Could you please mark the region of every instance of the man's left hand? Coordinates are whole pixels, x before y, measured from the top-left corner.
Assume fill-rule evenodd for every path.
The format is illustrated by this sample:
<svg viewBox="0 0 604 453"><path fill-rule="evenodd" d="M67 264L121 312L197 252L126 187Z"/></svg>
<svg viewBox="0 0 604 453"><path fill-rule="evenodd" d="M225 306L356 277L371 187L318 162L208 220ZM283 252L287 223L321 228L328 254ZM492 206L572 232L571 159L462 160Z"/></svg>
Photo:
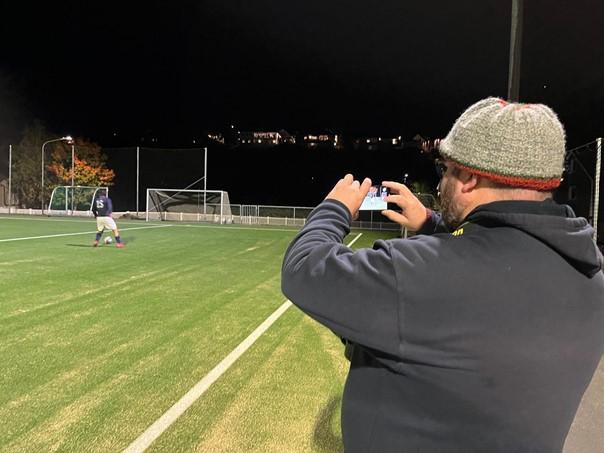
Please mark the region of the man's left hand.
<svg viewBox="0 0 604 453"><path fill-rule="evenodd" d="M369 178L365 178L362 183L354 179L351 174L347 174L344 178L340 179L327 196L326 199L332 199L337 200L344 204L349 210L353 219L356 219L358 215L358 211L371 186L371 181Z"/></svg>

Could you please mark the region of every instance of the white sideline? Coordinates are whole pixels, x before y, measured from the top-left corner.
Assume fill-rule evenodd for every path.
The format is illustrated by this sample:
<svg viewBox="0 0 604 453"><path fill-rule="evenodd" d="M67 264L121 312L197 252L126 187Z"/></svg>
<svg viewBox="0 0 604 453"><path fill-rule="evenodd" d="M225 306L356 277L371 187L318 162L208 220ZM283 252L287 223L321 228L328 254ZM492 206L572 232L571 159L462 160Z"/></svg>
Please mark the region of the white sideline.
<svg viewBox="0 0 604 453"><path fill-rule="evenodd" d="M200 398L215 381L225 372L230 368L234 362L246 352L255 342L292 304L289 300L287 300L264 321L244 340L216 366L171 407L124 450L123 453L139 453L144 451L196 401ZM347 246L351 246L361 237L363 233L359 233Z"/></svg>
<svg viewBox="0 0 604 453"><path fill-rule="evenodd" d="M48 235L29 237L13 238L5 239L0 239L0 242L7 242L27 240L60 237L80 235L86 235L95 234L96 230L94 231L81 232L73 233L66 233L60 234ZM151 226L138 227L126 228L120 228L119 231L125 231L145 229L156 228L170 227L174 225L155 225Z"/></svg>

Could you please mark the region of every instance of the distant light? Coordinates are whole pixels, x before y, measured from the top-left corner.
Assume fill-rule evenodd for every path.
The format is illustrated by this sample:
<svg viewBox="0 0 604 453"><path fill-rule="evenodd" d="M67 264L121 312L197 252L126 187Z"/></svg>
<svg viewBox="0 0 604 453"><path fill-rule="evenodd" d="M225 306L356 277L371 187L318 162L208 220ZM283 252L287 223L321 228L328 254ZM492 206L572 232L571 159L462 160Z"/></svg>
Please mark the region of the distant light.
<svg viewBox="0 0 604 453"><path fill-rule="evenodd" d="M192 141L194 145L195 143L196 145L196 140L195 139Z"/></svg>
<svg viewBox="0 0 604 453"><path fill-rule="evenodd" d="M365 141L369 144L370 143L370 139L368 139Z"/></svg>

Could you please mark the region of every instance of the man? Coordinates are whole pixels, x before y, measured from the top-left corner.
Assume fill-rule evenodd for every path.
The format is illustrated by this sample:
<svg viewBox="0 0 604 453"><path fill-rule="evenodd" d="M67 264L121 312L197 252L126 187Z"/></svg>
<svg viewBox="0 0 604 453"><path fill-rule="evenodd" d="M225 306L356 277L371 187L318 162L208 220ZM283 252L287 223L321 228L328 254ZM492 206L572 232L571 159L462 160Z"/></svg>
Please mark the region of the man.
<svg viewBox="0 0 604 453"><path fill-rule="evenodd" d="M113 208L111 199L107 195L106 189L100 189L93 203L92 211L96 219L97 225L97 232L93 246L97 247L104 231L106 228L112 231L116 242L116 247L123 249L124 245L121 240L117 226L112 216Z"/></svg>
<svg viewBox="0 0 604 453"><path fill-rule="evenodd" d="M593 231L585 219L575 217L570 207L553 203L550 192L561 183L565 149L564 129L553 111L544 105L523 105L488 97L470 107L461 115L440 145L442 175L440 193L442 216L427 210L402 183L383 182L392 192L386 199L403 211L384 210L383 215L420 234L408 239L377 240L373 248L354 251L341 244L372 181L354 182L352 175L346 175L311 214L285 254L282 271L282 291L298 307L354 345L342 405L342 431L346 452L560 452L581 398L601 358L604 345L604 277L601 271L602 257L592 239Z"/></svg>

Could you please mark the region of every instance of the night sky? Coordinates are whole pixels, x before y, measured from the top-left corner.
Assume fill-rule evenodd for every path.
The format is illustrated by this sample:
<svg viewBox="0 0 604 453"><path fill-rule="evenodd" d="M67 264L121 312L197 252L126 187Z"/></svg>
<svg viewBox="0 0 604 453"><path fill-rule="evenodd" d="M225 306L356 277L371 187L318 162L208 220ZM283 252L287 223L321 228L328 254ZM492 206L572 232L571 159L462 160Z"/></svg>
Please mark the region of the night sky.
<svg viewBox="0 0 604 453"><path fill-rule="evenodd" d="M141 137L157 137L159 146L191 146L208 131L221 130L232 124L242 130L332 131L352 135L401 135L408 140L418 133L427 137L443 137L463 108L489 95L507 97L511 0L333 1L234 0L156 1L141 2L113 1L1 2L0 82L0 145L16 142L27 123L37 117L57 133L84 136L101 144L128 146L140 144ZM527 102L543 102L555 108L566 127L569 147L580 145L604 134L604 50L602 26L604 2L581 0L525 0L520 98Z"/></svg>

